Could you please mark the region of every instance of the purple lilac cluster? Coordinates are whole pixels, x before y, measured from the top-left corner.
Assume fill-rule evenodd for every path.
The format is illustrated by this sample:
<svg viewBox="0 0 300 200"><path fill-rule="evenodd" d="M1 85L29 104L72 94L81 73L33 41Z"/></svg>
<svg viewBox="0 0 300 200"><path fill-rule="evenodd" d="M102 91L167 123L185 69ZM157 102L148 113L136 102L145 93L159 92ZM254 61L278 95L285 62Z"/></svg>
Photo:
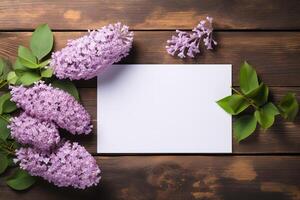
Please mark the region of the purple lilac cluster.
<svg viewBox="0 0 300 200"><path fill-rule="evenodd" d="M212 24L213 18L207 16L206 20L201 20L199 24L192 30L192 33L188 33L183 31L177 30L176 29L177 36L172 36L171 40L167 40L167 44L166 48L167 52L173 56L177 55L177 56L181 58L185 58L187 56L192 58L198 53L200 53L199 47L202 40L207 49L213 49L213 46L217 45L217 43L213 38L212 36L213 32L213 28Z"/></svg>
<svg viewBox="0 0 300 200"><path fill-rule="evenodd" d="M29 115L44 121L50 121L56 123L60 127L68 131L73 134L87 134L91 132L92 128L90 115L88 113L85 109L74 97L62 90L57 88L53 88L51 85L47 85L42 81L35 83L34 87L27 88L23 86L11 86L11 93L12 97L11 100L16 102L17 106L22 108Z"/></svg>
<svg viewBox="0 0 300 200"><path fill-rule="evenodd" d="M27 88L23 86L10 86L12 96L11 100L16 102L17 106L22 108L25 111L17 117L12 118L9 127L11 130L11 135L19 142L26 145L30 145L30 147L17 149L15 162L20 162L20 168L26 170L33 176L39 176L60 187L66 187L70 186L82 189L98 184L100 180L100 170L94 158L87 152L85 148L76 143L64 142L60 138L57 126L65 129L74 134L87 134L91 132L90 117L86 110L70 95L62 90L47 85L42 81L36 83L33 87Z"/></svg>
<svg viewBox="0 0 300 200"><path fill-rule="evenodd" d="M60 140L60 136L57 127L54 123L47 121L42 121L36 118L33 118L24 112L18 116L11 119L9 127L11 131L11 135L13 139L22 144L30 145L42 151L49 151L53 148L58 144Z"/></svg>
<svg viewBox="0 0 300 200"><path fill-rule="evenodd" d="M105 26L98 30L89 31L88 34L75 40L71 40L68 42L66 47L59 51L53 53L50 66L53 69L56 76L61 79L69 78L71 80L90 79L102 73L106 68L119 61L124 57L128 55L132 46L133 38L133 32L129 31L128 27L117 22L116 24Z"/></svg>
<svg viewBox="0 0 300 200"><path fill-rule="evenodd" d="M81 146L76 143L71 143L67 141L67 142L61 144L56 150L51 153L44 153L37 150L33 148L21 148L16 151L16 158L15 162L20 162L20 168L25 170L29 172L32 176L39 176L59 187L66 187L71 186L75 188L84 189L91 186L99 184L100 178L100 170L97 164L95 159L87 152L85 148Z"/></svg>

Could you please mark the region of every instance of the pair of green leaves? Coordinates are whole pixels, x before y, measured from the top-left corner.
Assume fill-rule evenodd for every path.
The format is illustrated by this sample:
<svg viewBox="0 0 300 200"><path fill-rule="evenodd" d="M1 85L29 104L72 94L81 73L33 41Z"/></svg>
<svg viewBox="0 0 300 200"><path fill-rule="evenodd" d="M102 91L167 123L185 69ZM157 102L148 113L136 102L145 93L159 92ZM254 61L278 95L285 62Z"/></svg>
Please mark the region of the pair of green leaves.
<svg viewBox="0 0 300 200"><path fill-rule="evenodd" d="M275 118L280 113L284 118L292 121L296 116L298 112L298 103L294 93L289 93L283 97L278 105L276 107L272 102L268 102L269 90L267 86L263 82L259 83L258 79L257 74L254 68L246 62L244 62L241 67L240 72L240 87L241 91L239 91L234 88L232 88L235 94L226 97L216 102L222 108L228 113L232 115L238 115L250 107L253 107L255 111L251 116L251 114L247 114L240 117L235 120L233 125L234 135L238 142L246 138L252 134L255 130L257 126L257 122L264 130L270 127L274 124Z"/></svg>
<svg viewBox="0 0 300 200"><path fill-rule="evenodd" d="M293 121L297 115L299 108L299 106L296 97L294 93L287 93L281 100L278 105L278 106L280 113L283 117L284 118L290 121Z"/></svg>
<svg viewBox="0 0 300 200"><path fill-rule="evenodd" d="M20 45L18 49L18 56L16 61L14 65L14 70L9 73L7 77L7 81L11 84L15 84L30 85L35 82L43 78L48 78L52 77L53 73L52 69L47 67L49 63L49 60L43 60L51 51L53 47L53 35L51 30L47 24L42 24L36 28L31 38L30 43L30 49Z"/></svg>
<svg viewBox="0 0 300 200"><path fill-rule="evenodd" d="M243 140L249 136L256 130L257 124L258 122L262 128L266 129L272 126L275 120L275 116L279 114L278 110L277 109L273 103L270 102L266 104L259 110L255 110L254 115L247 114L240 117L234 121L233 128L234 132L234 136L238 142L242 141Z"/></svg>

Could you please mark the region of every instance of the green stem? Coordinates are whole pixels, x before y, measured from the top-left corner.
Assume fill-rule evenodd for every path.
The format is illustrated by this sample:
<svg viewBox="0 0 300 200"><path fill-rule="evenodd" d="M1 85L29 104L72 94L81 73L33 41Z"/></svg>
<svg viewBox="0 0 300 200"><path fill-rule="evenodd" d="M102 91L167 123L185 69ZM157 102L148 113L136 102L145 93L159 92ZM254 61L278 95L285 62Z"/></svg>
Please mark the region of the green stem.
<svg viewBox="0 0 300 200"><path fill-rule="evenodd" d="M259 107L253 103L253 101L243 94L237 90L235 88L231 87L234 92L240 95L251 105L257 110L259 110Z"/></svg>
<svg viewBox="0 0 300 200"><path fill-rule="evenodd" d="M7 81L2 82L0 84L0 88L4 87L7 83Z"/></svg>
<svg viewBox="0 0 300 200"><path fill-rule="evenodd" d="M0 143L0 148L9 154L14 155L15 155L14 150L14 149L9 147L3 143Z"/></svg>
<svg viewBox="0 0 300 200"><path fill-rule="evenodd" d="M2 115L0 115L0 119L1 118L7 122L9 123L10 121Z"/></svg>
<svg viewBox="0 0 300 200"><path fill-rule="evenodd" d="M10 149L13 149L13 144L14 146L15 142L12 142L10 146Z"/></svg>

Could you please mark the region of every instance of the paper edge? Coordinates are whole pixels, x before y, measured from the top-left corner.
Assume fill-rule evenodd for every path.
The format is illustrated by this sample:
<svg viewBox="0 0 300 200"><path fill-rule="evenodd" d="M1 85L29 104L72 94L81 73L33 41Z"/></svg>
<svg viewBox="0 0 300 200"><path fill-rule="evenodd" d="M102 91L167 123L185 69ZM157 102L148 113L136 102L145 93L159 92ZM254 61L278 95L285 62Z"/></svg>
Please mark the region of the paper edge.
<svg viewBox="0 0 300 200"><path fill-rule="evenodd" d="M165 152L145 152L141 153L133 152L117 152L119 151L111 152L99 152L99 144L98 146L99 140L99 136L98 132L100 129L100 123L98 123L98 113L100 112L98 104L100 98L98 94L100 89L98 86L100 80L100 76L98 74L97 79L97 99L96 105L97 109L97 121L96 119L97 127L97 149L96 153L99 154L138 154L136 155L143 154L162 154L160 155L169 154L232 154L233 152L233 141L232 143L233 137L232 120L232 116L230 115L231 120L230 127L231 131L230 150L228 151L216 152L218 151L212 152L213 151L207 152L180 152L176 152L174 151L169 153ZM224 67L229 67L230 69L230 83L232 86L232 64L115 64L111 66L114 67L120 67L123 65L138 65L149 66L149 67L154 65L161 66L181 66L185 65L192 66L214 66L216 65ZM229 93L232 94L232 93L233 92Z"/></svg>

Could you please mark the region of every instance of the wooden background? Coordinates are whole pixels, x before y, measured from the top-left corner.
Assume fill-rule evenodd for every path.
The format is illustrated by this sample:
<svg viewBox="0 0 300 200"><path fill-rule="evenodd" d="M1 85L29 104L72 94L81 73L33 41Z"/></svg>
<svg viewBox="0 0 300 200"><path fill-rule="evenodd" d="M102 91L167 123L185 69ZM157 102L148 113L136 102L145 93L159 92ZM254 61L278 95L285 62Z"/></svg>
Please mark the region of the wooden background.
<svg viewBox="0 0 300 200"><path fill-rule="evenodd" d="M286 91L294 91L300 98L300 0L165 0L76 0L70 1L64 0L0 0L0 55L14 60L19 43L26 46L33 30L39 23L48 23L55 33L55 49L61 49L68 39L76 38L86 33L86 29L93 29L119 21L128 25L135 33L134 46L129 57L121 62L125 63L233 63L233 84L238 87L237 74L241 62L246 60L255 66L261 78L271 89L272 98L277 101ZM72 138L85 146L95 157L103 172L103 178L99 186L83 191L55 187L41 180L27 192L16 192L5 186L2 176L0 179L0 199L24 199L28 200L41 199L45 200L52 199L131 199L135 200L158 199L186 200L219 199L285 199L296 200L300 199L300 119L298 116L294 124L278 120L275 126L266 132L258 131L245 141L238 144L234 142L232 154L223 155L215 154L180 155L122 155L100 156L96 154L96 129L91 136ZM173 34L175 29L189 30L208 15L215 18L215 36L220 44L214 52L206 51L196 59L184 61L170 56L164 51L165 41ZM93 123L96 124L96 84L95 80L77 82L83 103L93 117Z"/></svg>

